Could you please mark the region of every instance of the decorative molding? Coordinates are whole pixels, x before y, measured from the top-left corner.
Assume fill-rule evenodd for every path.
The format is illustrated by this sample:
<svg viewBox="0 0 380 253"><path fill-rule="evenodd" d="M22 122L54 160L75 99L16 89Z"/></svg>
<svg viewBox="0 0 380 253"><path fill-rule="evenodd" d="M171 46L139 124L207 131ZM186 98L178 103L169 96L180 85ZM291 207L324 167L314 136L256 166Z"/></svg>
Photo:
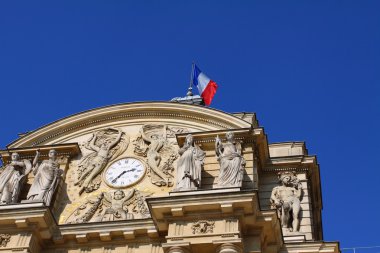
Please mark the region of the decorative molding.
<svg viewBox="0 0 380 253"><path fill-rule="evenodd" d="M238 233L232 233L228 234L221 234L221 236L222 238L233 237L236 235L240 234Z"/></svg>
<svg viewBox="0 0 380 253"><path fill-rule="evenodd" d="M48 155L49 151L53 149L56 150L58 158L59 157L71 157L75 156L81 152L78 144L76 143L64 143L66 144L61 144L41 146L29 147L17 148L13 148L5 150L0 150L0 154L1 158L6 165L11 159L11 153L12 153L16 152L20 154L20 158L23 159L32 159L35 157L36 151L40 151L40 157L44 158L48 158Z"/></svg>
<svg viewBox="0 0 380 253"><path fill-rule="evenodd" d="M261 169L263 170L261 171L266 172L283 172L288 171L303 172L307 172L311 169L307 167L294 168L296 167L265 167Z"/></svg>
<svg viewBox="0 0 380 253"><path fill-rule="evenodd" d="M236 137L235 140L240 141L238 142L250 143L254 143L255 141L253 137ZM215 142L215 138L205 138L201 140L196 140L193 142L198 143L213 143ZM219 138L223 141L226 141L226 138Z"/></svg>
<svg viewBox="0 0 380 253"><path fill-rule="evenodd" d="M226 141L226 138L224 137L227 132L233 132L235 136L235 141L237 141L243 143L255 143L257 138L253 135L257 135L253 129L249 128L230 129L232 128L228 129L216 130L209 131L191 132L194 138L194 143L198 144L215 143L215 140L216 136L220 136L221 141ZM177 141L179 145L183 145L184 142L187 135L188 134L180 133L175 137L177 137Z"/></svg>
<svg viewBox="0 0 380 253"><path fill-rule="evenodd" d="M91 120L80 124L77 124L71 127L63 129L32 143L32 147L43 143L48 140L66 133L70 132L74 130L83 129L87 127L97 125L109 121L114 121L115 119L138 118L148 117L159 118L164 118L162 117L170 118L191 119L196 121L203 122L219 127L226 129L232 128L231 127L220 123L216 121L194 116L177 113L130 113L126 114L121 114L119 115L106 117L98 119Z"/></svg>

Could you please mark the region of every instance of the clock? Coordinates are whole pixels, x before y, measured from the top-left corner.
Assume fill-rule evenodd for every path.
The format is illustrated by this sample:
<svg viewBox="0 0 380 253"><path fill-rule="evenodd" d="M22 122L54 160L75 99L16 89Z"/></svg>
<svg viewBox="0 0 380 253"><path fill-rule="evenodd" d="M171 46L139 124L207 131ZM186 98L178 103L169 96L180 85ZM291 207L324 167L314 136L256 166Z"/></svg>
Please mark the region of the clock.
<svg viewBox="0 0 380 253"><path fill-rule="evenodd" d="M136 183L141 180L144 176L146 171L145 166L141 160L134 158L124 158L119 160L112 163L105 171L103 176L106 184L112 187L119 188L127 187L132 185Z"/></svg>

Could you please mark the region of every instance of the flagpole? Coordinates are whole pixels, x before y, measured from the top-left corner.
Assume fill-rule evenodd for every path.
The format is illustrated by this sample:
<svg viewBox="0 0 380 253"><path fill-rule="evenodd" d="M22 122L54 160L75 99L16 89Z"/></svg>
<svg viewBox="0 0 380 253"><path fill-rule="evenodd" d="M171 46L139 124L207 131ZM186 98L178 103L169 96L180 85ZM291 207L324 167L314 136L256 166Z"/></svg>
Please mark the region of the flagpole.
<svg viewBox="0 0 380 253"><path fill-rule="evenodd" d="M193 61L192 64L192 68L190 78L190 82L187 94L185 95L189 96L193 96L192 89L193 80L194 66L195 65Z"/></svg>

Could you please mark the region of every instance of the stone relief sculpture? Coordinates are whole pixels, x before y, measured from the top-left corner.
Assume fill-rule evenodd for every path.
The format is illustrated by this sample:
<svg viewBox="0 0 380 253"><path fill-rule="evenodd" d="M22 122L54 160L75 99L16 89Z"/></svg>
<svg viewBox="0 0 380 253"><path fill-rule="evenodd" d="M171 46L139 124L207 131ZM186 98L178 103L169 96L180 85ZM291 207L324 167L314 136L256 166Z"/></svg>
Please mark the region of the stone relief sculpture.
<svg viewBox="0 0 380 253"><path fill-rule="evenodd" d="M101 194L97 196L95 200L91 199L92 198L86 199L85 203L84 203L77 208L71 216L66 220L66 224L86 223L90 221L101 205L104 195L102 192ZM81 213L85 212L84 213L84 214Z"/></svg>
<svg viewBox="0 0 380 253"><path fill-rule="evenodd" d="M220 165L220 171L217 183L217 187L241 187L244 173L245 164L245 160L242 155L241 150L241 144L235 141L234 134L233 132L226 132L226 138L227 142L223 144L221 140L218 135L216 138L215 145L216 155Z"/></svg>
<svg viewBox="0 0 380 253"><path fill-rule="evenodd" d="M281 224L285 232L298 232L300 223L299 216L301 210L301 206L300 204L302 196L302 186L294 172L279 172L278 177L281 185L273 188L270 199L272 209L277 209L279 216L281 220Z"/></svg>
<svg viewBox="0 0 380 253"><path fill-rule="evenodd" d="M6 247L7 245L10 240L11 236L10 234L0 234L0 247Z"/></svg>
<svg viewBox="0 0 380 253"><path fill-rule="evenodd" d="M19 195L25 183L26 177L32 169L32 165L30 161L25 159L20 161L20 157L18 153L12 153L11 160L10 164L6 165L4 169L1 171L0 178L0 203L1 205L13 203L17 203L18 201Z"/></svg>
<svg viewBox="0 0 380 253"><path fill-rule="evenodd" d="M135 141L134 145L135 145L134 153L138 155L143 156L147 158L147 163L149 166L148 174L151 179L151 183L157 186L172 186L173 184L172 179L175 177L172 173L174 169L173 164L174 160L176 160L178 156L173 146L167 139L167 128L165 125L161 125L149 124L150 125L145 125L140 129L140 134Z"/></svg>
<svg viewBox="0 0 380 253"><path fill-rule="evenodd" d="M213 233L213 230L215 226L215 222L213 221L201 220L194 223L191 228L192 228L192 233L195 234L200 234Z"/></svg>
<svg viewBox="0 0 380 253"><path fill-rule="evenodd" d="M139 218L146 218L151 217L144 198L149 195L143 195L140 191L133 189L126 192L122 190L118 190L110 192L101 193L94 198L89 198L74 211L65 222L67 224L94 222L108 221L125 220Z"/></svg>
<svg viewBox="0 0 380 253"><path fill-rule="evenodd" d="M126 194L122 190L118 190L112 193L104 193L103 205L107 206L104 213L99 217L99 221L107 221L122 220L133 219L133 214L129 213L127 207L125 210L123 207L124 203L130 199L134 193L133 189Z"/></svg>
<svg viewBox="0 0 380 253"><path fill-rule="evenodd" d="M37 201L41 201L48 205L49 205L54 192L58 185L60 179L63 172L59 167L59 163L57 161L57 152L54 150L50 150L48 155L49 159L48 160L44 160L38 165L37 163L40 155L40 151L36 151L36 155L33 162L33 172L35 176L33 183L28 193L27 198L28 200Z"/></svg>
<svg viewBox="0 0 380 253"><path fill-rule="evenodd" d="M148 208L146 203L145 198L150 196L153 194L151 193L142 193L141 191L135 190L133 197L133 198L130 199L126 204L131 206L131 209L133 213L138 214L139 217L142 218L149 218L151 217L150 212Z"/></svg>
<svg viewBox="0 0 380 253"><path fill-rule="evenodd" d="M109 160L114 159L124 152L127 148L129 144L129 136L128 136L120 130L110 128L103 130L99 131L93 134L90 138L84 145L85 148L92 151L92 153L85 155L78 165L78 180L74 183L80 187L79 194L82 194L82 191L91 192L99 188L101 182L100 175L102 171L106 166Z"/></svg>
<svg viewBox="0 0 380 253"><path fill-rule="evenodd" d="M167 127L167 131L166 136L169 138L174 137L172 138L176 137L176 134L180 134L189 133L189 130L185 128L175 127Z"/></svg>
<svg viewBox="0 0 380 253"><path fill-rule="evenodd" d="M193 137L190 133L186 137L183 147L179 149L178 153L181 155L177 163L176 186L174 191L192 190L196 190L201 184L201 174L203 163L204 165L205 152L198 147L194 142Z"/></svg>

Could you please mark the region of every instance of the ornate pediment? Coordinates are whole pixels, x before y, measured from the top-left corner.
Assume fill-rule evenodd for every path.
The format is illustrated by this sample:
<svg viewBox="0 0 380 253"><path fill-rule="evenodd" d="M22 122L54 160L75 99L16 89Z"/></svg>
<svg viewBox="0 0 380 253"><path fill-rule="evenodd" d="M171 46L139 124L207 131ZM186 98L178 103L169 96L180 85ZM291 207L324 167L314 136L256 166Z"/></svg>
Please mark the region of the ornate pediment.
<svg viewBox="0 0 380 253"><path fill-rule="evenodd" d="M90 251L101 245L105 252L117 251L138 252L160 252L178 249L196 252L217 252L227 250L241 251L246 245L245 240L254 238L257 247L243 250L277 252L286 240L301 240L322 239L318 234L318 202L313 202L318 194L319 176L316 160L299 149L298 144L276 144L268 147L266 135L252 114L230 114L200 106L175 103L150 102L118 105L96 109L65 118L22 136L1 153L5 168L0 170L0 204L1 222L11 229L0 238L0 247L12 247L17 243L20 250L36 246L34 252L40 252L39 245L48 246L48 251L68 246L77 251ZM23 230L36 231L25 237L36 241L28 241L13 235ZM281 172L282 183L278 185L276 172Z"/></svg>

